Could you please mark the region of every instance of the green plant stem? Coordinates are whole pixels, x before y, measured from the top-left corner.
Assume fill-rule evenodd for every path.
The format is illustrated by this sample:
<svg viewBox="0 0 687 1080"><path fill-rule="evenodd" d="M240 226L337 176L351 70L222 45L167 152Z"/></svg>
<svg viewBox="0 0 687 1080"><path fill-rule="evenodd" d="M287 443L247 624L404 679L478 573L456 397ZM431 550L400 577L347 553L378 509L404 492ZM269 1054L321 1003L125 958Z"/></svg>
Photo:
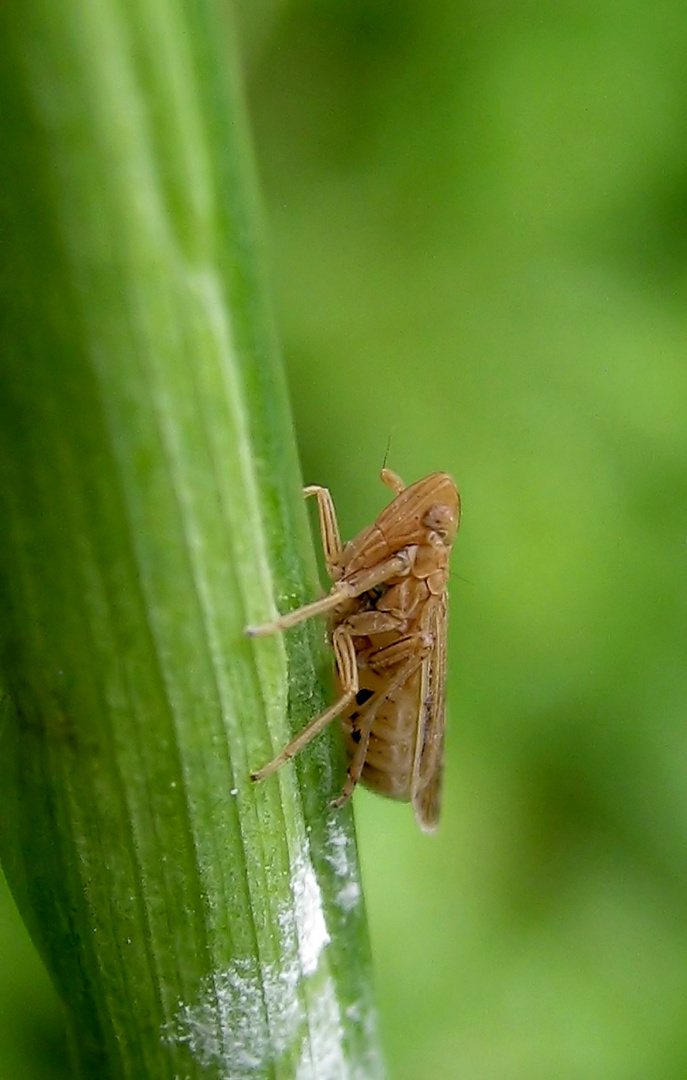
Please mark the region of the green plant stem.
<svg viewBox="0 0 687 1080"><path fill-rule="evenodd" d="M253 643L242 628L312 596L316 588L289 408L256 253L255 194L231 32L222 0L38 0L27 9L12 0L0 12L0 104L5 138L0 161L0 227L3 235L0 424L1 755L0 848L9 885L66 1007L75 1072L87 1078L262 1077L332 1078L380 1076L369 981L369 959L350 810L333 812L328 803L341 784L341 751L331 733L280 774L256 788L247 775L322 705L325 658L321 625Z"/></svg>

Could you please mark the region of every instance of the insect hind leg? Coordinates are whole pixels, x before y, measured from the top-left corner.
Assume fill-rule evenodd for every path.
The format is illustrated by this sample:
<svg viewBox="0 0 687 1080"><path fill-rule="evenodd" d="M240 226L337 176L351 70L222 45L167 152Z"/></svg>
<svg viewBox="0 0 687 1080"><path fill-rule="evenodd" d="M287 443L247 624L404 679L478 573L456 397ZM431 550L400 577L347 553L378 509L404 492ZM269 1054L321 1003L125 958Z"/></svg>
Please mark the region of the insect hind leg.
<svg viewBox="0 0 687 1080"><path fill-rule="evenodd" d="M378 712L385 701L397 690L405 684L424 661L427 652L427 648L413 650L394 676L369 701L363 713L359 729L360 737L353 757L349 764L347 778L340 796L332 802L332 806L338 808L344 805L350 798L362 774L366 759L373 726Z"/></svg>
<svg viewBox="0 0 687 1080"><path fill-rule="evenodd" d="M292 758L350 706L359 690L358 672L355 649L352 638L345 626L341 626L332 634L332 645L335 655L337 671L342 690L340 697L328 708L308 724L280 753L261 769L251 774L251 780L260 781L273 773Z"/></svg>

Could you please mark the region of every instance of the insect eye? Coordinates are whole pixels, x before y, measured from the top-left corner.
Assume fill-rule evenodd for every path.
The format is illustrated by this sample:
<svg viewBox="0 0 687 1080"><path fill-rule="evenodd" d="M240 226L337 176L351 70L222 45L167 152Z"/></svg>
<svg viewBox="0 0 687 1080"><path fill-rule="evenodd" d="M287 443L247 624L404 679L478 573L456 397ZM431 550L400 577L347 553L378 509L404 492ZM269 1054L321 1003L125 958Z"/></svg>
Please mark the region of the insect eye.
<svg viewBox="0 0 687 1080"><path fill-rule="evenodd" d="M436 504L431 506L423 519L423 524L428 528L437 533L442 540L452 538L455 533L457 524L456 517L451 508L443 504Z"/></svg>

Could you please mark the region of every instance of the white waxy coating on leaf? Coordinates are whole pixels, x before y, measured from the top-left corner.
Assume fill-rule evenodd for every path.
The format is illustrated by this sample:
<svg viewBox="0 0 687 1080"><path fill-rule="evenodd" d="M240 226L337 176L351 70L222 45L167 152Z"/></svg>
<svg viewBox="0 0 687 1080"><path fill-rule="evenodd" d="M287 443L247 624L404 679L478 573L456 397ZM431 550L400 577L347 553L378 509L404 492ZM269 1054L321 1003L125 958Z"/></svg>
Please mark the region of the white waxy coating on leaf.
<svg viewBox="0 0 687 1080"><path fill-rule="evenodd" d="M294 1080L310 1080L314 1077L318 1080L349 1080L351 1074L344 1057L343 1048L343 1033L340 1018L340 1013L333 982L328 976L310 1003L309 1016L309 1037L303 1041L300 1059Z"/></svg>
<svg viewBox="0 0 687 1080"><path fill-rule="evenodd" d="M268 966L262 969L262 978L251 960L237 960L231 967L203 980L195 1001L191 1003L180 1002L175 1017L162 1034L166 1042L186 1043L192 1057L205 1067L220 1067L226 1080L247 1080L268 1067L297 1037L305 1021L303 1006L297 994L297 978L289 968L281 970ZM266 1001L269 1012L269 1024L265 1005Z"/></svg>
<svg viewBox="0 0 687 1080"><path fill-rule="evenodd" d="M176 1014L163 1033L164 1041L186 1044L193 1058L205 1067L219 1068L225 1080L249 1080L268 1070L294 1044L301 1047L297 1076L304 1080L343 1080L348 1075L344 1057L342 1025L335 987L330 975L322 972L315 978L322 952L331 938L326 926L321 893L306 843L292 863L291 886L292 900L277 913L283 964L258 967L252 960L240 959L214 977L204 978L194 1002L179 1002ZM304 981L310 988L303 993Z"/></svg>
<svg viewBox="0 0 687 1080"><path fill-rule="evenodd" d="M339 824L336 817L332 816L328 823L327 843L325 849L325 858L336 874L342 881L341 888L337 891L336 898L339 907L346 912L350 911L357 905L361 898L362 892L358 874L357 858L353 839Z"/></svg>
<svg viewBox="0 0 687 1080"><path fill-rule="evenodd" d="M311 975L317 970L320 954L329 942L330 938L326 925L320 888L310 858L308 848L304 847L298 855L293 866L291 882L298 948L303 974L307 976ZM280 924L287 930L291 912L290 907L280 918Z"/></svg>

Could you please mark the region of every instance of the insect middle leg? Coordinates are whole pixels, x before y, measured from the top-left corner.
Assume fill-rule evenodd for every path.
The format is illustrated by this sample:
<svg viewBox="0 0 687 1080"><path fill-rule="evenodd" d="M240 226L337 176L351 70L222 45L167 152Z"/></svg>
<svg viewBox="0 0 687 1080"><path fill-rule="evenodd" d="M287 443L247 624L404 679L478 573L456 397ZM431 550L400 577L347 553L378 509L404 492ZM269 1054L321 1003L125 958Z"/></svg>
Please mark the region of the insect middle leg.
<svg viewBox="0 0 687 1080"><path fill-rule="evenodd" d="M332 645L335 655L338 676L342 691L338 699L326 710L307 724L305 728L272 760L260 770L251 774L252 781L259 781L272 774L301 750L327 726L350 706L359 690L358 672L355 648L350 631L343 624L335 630L332 636Z"/></svg>

